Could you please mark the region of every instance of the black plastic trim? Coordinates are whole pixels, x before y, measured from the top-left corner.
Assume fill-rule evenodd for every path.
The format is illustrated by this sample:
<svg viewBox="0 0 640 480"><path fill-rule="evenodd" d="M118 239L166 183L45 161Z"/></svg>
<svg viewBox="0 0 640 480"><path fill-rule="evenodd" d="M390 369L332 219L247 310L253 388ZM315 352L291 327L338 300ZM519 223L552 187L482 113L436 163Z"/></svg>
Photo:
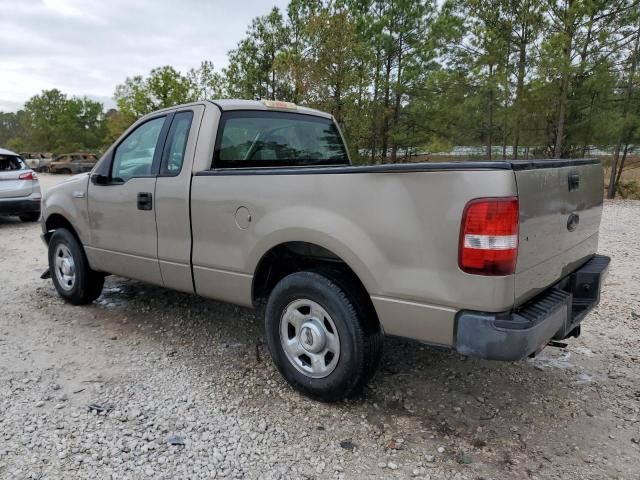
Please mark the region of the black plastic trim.
<svg viewBox="0 0 640 480"><path fill-rule="evenodd" d="M516 160L509 162L512 166L512 169L517 171L524 170L568 167L572 166L591 165L599 164L601 160L595 159L536 159L534 160Z"/></svg>
<svg viewBox="0 0 640 480"><path fill-rule="evenodd" d="M510 164L503 162L444 162L439 163L392 164L363 166L314 166L280 167L234 168L221 168L196 172L194 176L219 176L242 175L293 175L316 174L342 174L365 173L399 173L433 171L464 170L511 170Z"/></svg>
<svg viewBox="0 0 640 480"><path fill-rule="evenodd" d="M247 175L292 175L315 174L342 174L365 173L401 173L439 171L472 170L511 170L518 171L534 169L555 168L584 165L597 164L601 161L592 159L574 160L542 160L520 161L471 161L449 162L416 163L370 165L357 166L353 165L343 166L318 166L276 167L270 166L250 168L217 168L196 172L194 176L224 176Z"/></svg>
<svg viewBox="0 0 640 480"><path fill-rule="evenodd" d="M16 215L26 213L33 213L40 212L41 208L41 204L40 200L26 200L22 199L18 200L9 200L3 199L0 203L0 215Z"/></svg>
<svg viewBox="0 0 640 480"><path fill-rule="evenodd" d="M217 107L220 112L222 113L224 111L222 107L219 104L212 100L207 99L206 102L208 102L212 104L216 107Z"/></svg>
<svg viewBox="0 0 640 480"><path fill-rule="evenodd" d="M179 110L173 113L170 124L168 127L162 151L159 169L157 176L160 177L176 177L181 173L184 166L185 155L192 126L194 114L193 110L186 109L188 110ZM182 114L190 114L189 123L185 144L182 153L182 163L179 170L174 173L163 173L163 171L166 167L168 163L168 157L169 149L167 148L169 143L174 141L175 130L173 130L176 121L176 117Z"/></svg>
<svg viewBox="0 0 640 480"><path fill-rule="evenodd" d="M540 350L551 340L562 340L573 335L586 315L599 303L602 284L611 259L601 255L594 255L588 262L533 299L512 312L492 313L469 311L462 311L457 314L455 328L455 350L464 355L488 359L508 361L519 360Z"/></svg>

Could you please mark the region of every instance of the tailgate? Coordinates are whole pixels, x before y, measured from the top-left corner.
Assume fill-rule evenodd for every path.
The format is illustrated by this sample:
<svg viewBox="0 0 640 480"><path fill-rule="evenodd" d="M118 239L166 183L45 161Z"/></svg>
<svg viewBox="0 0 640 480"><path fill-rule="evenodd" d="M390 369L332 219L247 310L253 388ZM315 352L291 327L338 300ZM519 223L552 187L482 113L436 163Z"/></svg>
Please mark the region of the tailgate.
<svg viewBox="0 0 640 480"><path fill-rule="evenodd" d="M515 302L519 305L578 268L596 253L603 198L603 170L598 160L513 162L518 193L520 222L519 245L515 279Z"/></svg>

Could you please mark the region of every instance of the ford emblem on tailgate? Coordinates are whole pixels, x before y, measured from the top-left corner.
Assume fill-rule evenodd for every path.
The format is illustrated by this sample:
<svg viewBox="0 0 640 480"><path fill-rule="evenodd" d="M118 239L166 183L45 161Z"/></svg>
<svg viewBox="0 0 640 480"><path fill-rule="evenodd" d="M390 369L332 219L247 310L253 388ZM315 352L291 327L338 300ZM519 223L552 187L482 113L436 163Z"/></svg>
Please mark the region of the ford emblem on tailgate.
<svg viewBox="0 0 640 480"><path fill-rule="evenodd" d="M577 227L579 223L579 215L575 213L573 213L569 215L567 223L567 230L570 231L574 231Z"/></svg>

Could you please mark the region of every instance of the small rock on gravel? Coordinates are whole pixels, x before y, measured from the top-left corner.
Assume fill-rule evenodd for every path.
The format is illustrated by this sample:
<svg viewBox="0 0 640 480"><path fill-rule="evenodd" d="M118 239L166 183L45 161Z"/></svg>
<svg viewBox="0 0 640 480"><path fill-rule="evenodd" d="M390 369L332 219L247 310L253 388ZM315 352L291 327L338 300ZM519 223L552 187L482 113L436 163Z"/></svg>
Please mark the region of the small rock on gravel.
<svg viewBox="0 0 640 480"><path fill-rule="evenodd" d="M175 446L184 446L185 444L185 438L179 435L170 435L165 439L165 443Z"/></svg>

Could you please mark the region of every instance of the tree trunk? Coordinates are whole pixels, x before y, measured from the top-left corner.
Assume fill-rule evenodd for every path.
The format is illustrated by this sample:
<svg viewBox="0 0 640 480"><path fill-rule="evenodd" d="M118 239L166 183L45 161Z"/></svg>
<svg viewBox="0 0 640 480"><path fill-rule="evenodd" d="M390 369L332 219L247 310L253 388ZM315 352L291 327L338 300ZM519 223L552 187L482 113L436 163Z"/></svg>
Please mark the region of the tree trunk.
<svg viewBox="0 0 640 480"><path fill-rule="evenodd" d="M334 90L334 104L333 113L339 125L342 123L342 94L341 84L338 82L336 82Z"/></svg>
<svg viewBox="0 0 640 480"><path fill-rule="evenodd" d="M272 89L271 99L274 100L276 99L275 84L275 70L274 66L275 60L275 54L272 54L271 59L271 91Z"/></svg>
<svg viewBox="0 0 640 480"><path fill-rule="evenodd" d="M619 141L616 147L613 160L611 165L611 169L609 183L607 190L607 198L611 199L615 198L616 188L615 183L616 177L617 167L621 145Z"/></svg>
<svg viewBox="0 0 640 480"><path fill-rule="evenodd" d="M385 91L383 119L382 140L382 151L383 163L386 163L389 145L390 113L390 107L391 103L390 94L391 72L392 71L394 55L395 54L393 40L395 32L395 14L392 14L388 26L388 35L391 40L391 42L387 44L386 61Z"/></svg>
<svg viewBox="0 0 640 480"><path fill-rule="evenodd" d="M492 155L493 115L494 100L493 79L493 65L489 65L489 81L491 82L490 86L489 95L489 113L487 135L487 143L486 152L488 160L492 160Z"/></svg>
<svg viewBox="0 0 640 480"><path fill-rule="evenodd" d="M390 78L392 63L392 53L388 51L387 56L386 65L385 88L384 103L382 137L382 155L383 163L386 163L388 146L389 120L390 92Z"/></svg>
<svg viewBox="0 0 640 480"><path fill-rule="evenodd" d="M586 156L586 152L588 148L591 132L593 112L593 107L595 102L596 94L595 92L591 98L587 123L587 125L583 142L582 154L580 155L584 158Z"/></svg>
<svg viewBox="0 0 640 480"><path fill-rule="evenodd" d="M564 135L566 110L566 106L568 94L569 82L569 73L564 71L562 80L560 98L560 103L556 133L556 138L554 152L554 158L561 158L564 144Z"/></svg>
<svg viewBox="0 0 640 480"><path fill-rule="evenodd" d="M378 133L378 129L379 107L378 103L379 89L379 84L381 69L381 48L379 44L376 51L376 68L374 80L373 108L373 112L371 124L370 141L369 143L370 147L370 152L371 164L375 163L375 159L377 147Z"/></svg>
<svg viewBox="0 0 640 480"><path fill-rule="evenodd" d="M503 128L502 155L502 159L506 161L506 155L508 136L508 104L510 96L509 80L510 58L511 50L512 26L510 23L509 28L509 34L507 44L504 77L504 82L503 86L504 90L504 98L503 109L504 107L503 123L502 130Z"/></svg>
<svg viewBox="0 0 640 480"><path fill-rule="evenodd" d="M564 62L562 75L558 119L556 127L556 135L554 153L554 158L561 158L564 145L566 115L566 111L570 81L570 75L571 51L573 46L574 24L565 24L565 28L566 42L563 51L563 58ZM572 3L569 0L567 8L568 10ZM569 18L564 20L568 22Z"/></svg>
<svg viewBox="0 0 640 480"><path fill-rule="evenodd" d="M617 183L619 179L619 175L617 175L618 163L619 155L622 143L628 144L632 129L626 126L629 106L632 95L635 75L638 63L638 59L640 52L640 25L636 33L634 49L631 55L631 63L628 76L626 90L625 101L623 105L622 120L622 129L619 141L616 147L616 153L611 168L611 172L609 184L607 192L607 198L611 199L615 198Z"/></svg>
<svg viewBox="0 0 640 480"><path fill-rule="evenodd" d="M521 27L521 34L520 41L518 45L519 51L518 67L516 93L515 106L515 113L516 117L514 134L513 151L513 158L518 159L518 151L520 139L523 113L522 110L522 100L524 89L524 83L526 71L526 64L527 60L526 49L528 41L527 22L525 16L524 22ZM527 0L525 7L528 11L529 2Z"/></svg>
<svg viewBox="0 0 640 480"><path fill-rule="evenodd" d="M629 148L629 144L628 141L625 145L622 158L618 169L615 181L616 190L617 188L618 183L619 185L621 175L623 170L627 155Z"/></svg>
<svg viewBox="0 0 640 480"><path fill-rule="evenodd" d="M398 64L397 71L395 103L393 118L393 127L395 128L399 124L401 100L402 89L401 86L402 66L403 52L403 38L401 34L399 37L398 56ZM397 163L397 141L393 138L392 140L391 163Z"/></svg>

